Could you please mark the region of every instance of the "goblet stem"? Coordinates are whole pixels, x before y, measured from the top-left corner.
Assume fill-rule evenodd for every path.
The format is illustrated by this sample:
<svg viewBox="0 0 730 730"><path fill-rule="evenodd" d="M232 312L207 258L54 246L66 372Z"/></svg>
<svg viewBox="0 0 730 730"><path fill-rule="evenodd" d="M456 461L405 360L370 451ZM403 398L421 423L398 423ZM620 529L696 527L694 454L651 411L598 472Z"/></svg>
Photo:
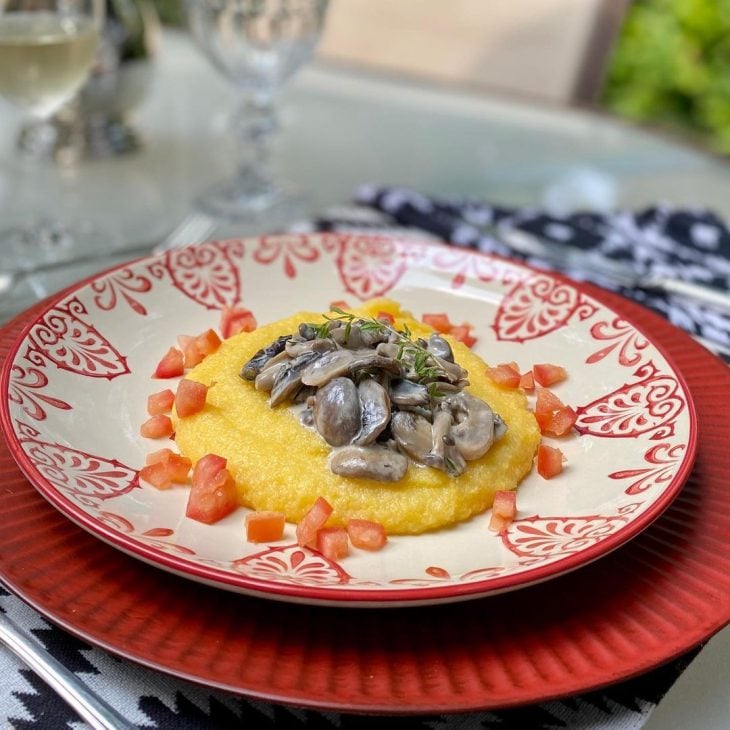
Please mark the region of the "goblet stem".
<svg viewBox="0 0 730 730"><path fill-rule="evenodd" d="M276 183L272 168L272 147L278 125L274 96L268 95L248 95L233 117L232 130L236 140L238 159L237 173L233 179L215 186L200 198L199 205L203 211L216 217L236 221L245 221L279 204L285 195Z"/></svg>
<svg viewBox="0 0 730 730"><path fill-rule="evenodd" d="M247 97L236 113L233 124L233 129L238 145L238 174L241 179L259 180L266 181L267 186L273 186L273 179L271 165L273 137L279 127L275 103L272 97L253 97Z"/></svg>

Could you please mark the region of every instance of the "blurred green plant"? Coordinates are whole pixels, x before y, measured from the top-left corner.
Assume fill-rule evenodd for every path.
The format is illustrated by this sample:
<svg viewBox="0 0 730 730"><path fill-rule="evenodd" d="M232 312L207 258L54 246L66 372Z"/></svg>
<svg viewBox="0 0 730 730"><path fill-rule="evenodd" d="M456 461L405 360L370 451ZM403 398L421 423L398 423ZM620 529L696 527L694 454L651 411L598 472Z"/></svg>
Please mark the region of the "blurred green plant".
<svg viewBox="0 0 730 730"><path fill-rule="evenodd" d="M602 99L604 105L618 115L663 126L701 139L719 152L730 154L730 0L634 0L629 10L608 71ZM180 25L184 18L183 0L154 0L163 23Z"/></svg>
<svg viewBox="0 0 730 730"><path fill-rule="evenodd" d="M730 155L730 0L635 0L630 9L609 69L603 96L604 104L617 114L644 121L649 121L700 136L718 151Z"/></svg>
<svg viewBox="0 0 730 730"><path fill-rule="evenodd" d="M184 20L183 0L153 0L156 6L162 22L172 25L180 25Z"/></svg>

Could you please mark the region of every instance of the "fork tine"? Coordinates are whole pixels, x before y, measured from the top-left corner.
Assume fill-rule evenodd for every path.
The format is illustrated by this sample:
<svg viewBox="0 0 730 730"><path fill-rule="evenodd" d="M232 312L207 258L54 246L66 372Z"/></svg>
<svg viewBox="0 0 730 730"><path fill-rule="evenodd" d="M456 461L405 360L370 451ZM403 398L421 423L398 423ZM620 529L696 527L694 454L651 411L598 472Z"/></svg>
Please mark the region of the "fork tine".
<svg viewBox="0 0 730 730"><path fill-rule="evenodd" d="M160 253L169 250L201 242L215 229L215 224L214 220L200 213L191 213L183 219L173 231L160 243L154 249L154 253Z"/></svg>

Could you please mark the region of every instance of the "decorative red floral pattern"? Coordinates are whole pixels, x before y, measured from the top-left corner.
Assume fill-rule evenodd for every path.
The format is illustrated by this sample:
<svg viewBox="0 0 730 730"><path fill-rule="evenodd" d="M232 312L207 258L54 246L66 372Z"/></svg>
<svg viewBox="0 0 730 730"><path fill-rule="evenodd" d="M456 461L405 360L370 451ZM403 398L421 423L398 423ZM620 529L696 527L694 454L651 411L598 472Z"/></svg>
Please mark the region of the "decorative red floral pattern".
<svg viewBox="0 0 730 730"><path fill-rule="evenodd" d="M236 545L223 559L209 559L194 537L189 546L172 543L175 534L166 517L137 526L124 498L113 507L125 516L104 511L109 500L139 488L136 471L117 461L67 447L64 443L86 446L65 430L63 414L48 410L70 411L73 405L46 392L64 388L69 377L57 371L66 370L78 375L110 379L129 372L125 357L89 323L86 309L79 296L103 312L128 308L142 317L153 311L159 290L169 289L176 306L180 304L179 291L196 304L214 310L241 302L242 276L267 276L272 286L297 286L298 266L325 258L330 271L327 291L341 297L342 286L359 300L389 293L413 263L442 273L456 290L469 279L491 283L491 301L503 296L492 326L499 340L518 342L537 339L568 325L579 333L577 363L598 364L613 354L621 367L636 367L633 380L579 408L578 431L587 435L629 439L633 458L604 469L600 476L629 483L624 493L635 496L651 489L649 501L675 479L686 458L687 444L665 440L675 429L676 418L687 410L686 397L675 377L659 370L645 351L652 346L623 320L603 309L600 322L580 324L594 315L598 307L571 285L502 260L476 256L471 252L387 237L332 235L322 237L290 236L212 243L168 253L153 260L131 264L90 282L86 289L49 309L30 329L7 374L9 402L17 439L32 470L95 520L151 549L184 557L195 556L191 563L270 582L308 586L386 587L438 585L487 581L581 552L620 530L628 521L629 508L588 516L533 517L515 521L501 538L487 537L498 553L504 553L503 543L519 560L489 557L472 564L476 568L457 576L438 563L419 577L408 578L407 565L380 580L358 578L314 551L294 545L270 548L239 559L230 559L260 547ZM267 272L255 266L250 271L239 265L247 249L259 265L283 263ZM123 349L126 335L116 326L114 343ZM635 445L637 437L645 434L661 443ZM623 380L622 371L613 368L611 387ZM605 392L605 384L583 395L585 400ZM43 434L20 420L43 422ZM100 317L99 323L116 319Z"/></svg>
<svg viewBox="0 0 730 730"><path fill-rule="evenodd" d="M50 406L63 410L69 410L73 407L68 403L60 399L38 391L46 387L49 381L45 373L38 369L32 367L25 369L16 363L12 368L9 381L8 394L9 401L22 407L24 413L35 420L42 421L48 417L44 406Z"/></svg>
<svg viewBox="0 0 730 730"><path fill-rule="evenodd" d="M522 342L542 337L567 325L571 319L585 320L597 311L597 307L586 299L575 287L547 275L536 274L525 280L518 282L503 299L501 303L492 326L499 340Z"/></svg>
<svg viewBox="0 0 730 730"><path fill-rule="evenodd" d="M27 437L19 442L34 468L60 492L75 502L88 507L97 507L104 501L118 497L139 487L137 471L114 459L104 458L55 443L49 443L35 438Z"/></svg>
<svg viewBox="0 0 730 730"><path fill-rule="evenodd" d="M321 554L295 544L282 547L274 547L232 562L231 566L238 572L264 580L309 585L332 585L348 583L350 577L338 564L327 559Z"/></svg>
<svg viewBox="0 0 730 730"><path fill-rule="evenodd" d="M613 479L636 479L626 488L625 493L631 495L638 494L656 486L665 486L671 482L681 461L686 448L685 444L660 443L653 446L646 452L644 458L651 466L617 471L607 475Z"/></svg>
<svg viewBox="0 0 730 730"><path fill-rule="evenodd" d="M578 414L575 428L579 433L610 438L629 438L653 432L652 439L660 439L674 434L674 421L687 405L675 376L659 372L652 361L635 370L634 376L640 378L637 382L625 384L612 392L576 409Z"/></svg>
<svg viewBox="0 0 730 730"><path fill-rule="evenodd" d="M120 515L105 511L99 511L96 516L99 522L120 532L131 535L141 542L162 552L185 557L195 556L196 552L188 547L158 538L173 536L174 530L168 528L153 528L137 534L135 526L128 520Z"/></svg>
<svg viewBox="0 0 730 730"><path fill-rule="evenodd" d="M590 329L590 333L593 338L600 341L606 341L610 343L586 358L585 363L594 364L601 361L618 347L618 361L620 365L628 367L637 365L642 357L642 351L649 347L649 342L629 323L618 317L610 321L601 321L594 324Z"/></svg>
<svg viewBox="0 0 730 730"><path fill-rule="evenodd" d="M130 372L126 359L96 328L82 320L80 316L88 314L86 308L78 298L74 297L51 308L30 330L27 336L26 360L42 368L50 361L60 369L88 377L112 379Z"/></svg>
<svg viewBox="0 0 730 730"><path fill-rule="evenodd" d="M150 279L137 273L131 268L123 268L117 270L105 277L96 280L91 283L91 290L95 292L94 301L99 308L105 311L109 311L115 309L121 300L125 301L134 312L145 317L148 311L134 295L150 292L152 285Z"/></svg>
<svg viewBox="0 0 730 730"><path fill-rule="evenodd" d="M264 236L259 239L258 246L253 255L255 261L261 264L270 265L281 257L283 264L283 270L286 276L291 279L295 278L297 274L296 261L304 263L312 263L318 260L320 255L319 249L311 238L305 235L279 235L277 236Z"/></svg>
<svg viewBox="0 0 730 730"><path fill-rule="evenodd" d="M151 274L158 278L169 277L173 286L194 301L209 309L219 309L237 304L241 299L241 285L238 260L243 257L244 249L242 241L234 241L215 242L168 251L164 258L153 261L148 267Z"/></svg>
<svg viewBox="0 0 730 730"><path fill-rule="evenodd" d="M526 278L532 274L529 270L519 268L512 264L496 258L476 256L471 252L452 247L440 247L434 246L430 248L431 254L430 260L437 269L455 273L451 283L453 289L458 289L470 278L485 282L496 281L505 286L513 284Z"/></svg>
<svg viewBox="0 0 730 730"><path fill-rule="evenodd" d="M431 578L409 578L393 579L389 581L389 585L427 586L446 581L456 583L460 583L485 580L501 575L507 571L506 566L492 566L471 570L458 576L453 576L445 569L439 566L429 566L425 571Z"/></svg>
<svg viewBox="0 0 730 730"><path fill-rule="evenodd" d="M347 291L362 300L385 295L393 288L403 275L416 249L411 242L394 238L365 236L342 236L337 239L336 265L342 282ZM328 242L329 247L333 248L333 239Z"/></svg>
<svg viewBox="0 0 730 730"><path fill-rule="evenodd" d="M501 535L502 542L511 552L520 557L541 560L557 557L562 557L583 550L604 539L622 527L628 520L628 514L638 508L639 503L624 508L622 514L607 516L598 515L576 516L542 517L538 515L514 521ZM531 565L535 560L530 560Z"/></svg>

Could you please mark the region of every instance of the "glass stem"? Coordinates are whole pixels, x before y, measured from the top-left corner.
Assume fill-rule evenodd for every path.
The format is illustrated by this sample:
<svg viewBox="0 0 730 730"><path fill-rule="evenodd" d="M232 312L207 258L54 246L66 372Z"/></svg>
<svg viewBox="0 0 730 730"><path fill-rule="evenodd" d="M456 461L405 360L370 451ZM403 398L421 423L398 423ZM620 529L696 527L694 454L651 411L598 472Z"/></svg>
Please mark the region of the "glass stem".
<svg viewBox="0 0 730 730"><path fill-rule="evenodd" d="M239 109L234 119L233 127L238 143L238 175L242 185L255 195L259 188L262 194L268 194L274 187L271 161L273 137L278 127L278 121L273 96L247 98Z"/></svg>

